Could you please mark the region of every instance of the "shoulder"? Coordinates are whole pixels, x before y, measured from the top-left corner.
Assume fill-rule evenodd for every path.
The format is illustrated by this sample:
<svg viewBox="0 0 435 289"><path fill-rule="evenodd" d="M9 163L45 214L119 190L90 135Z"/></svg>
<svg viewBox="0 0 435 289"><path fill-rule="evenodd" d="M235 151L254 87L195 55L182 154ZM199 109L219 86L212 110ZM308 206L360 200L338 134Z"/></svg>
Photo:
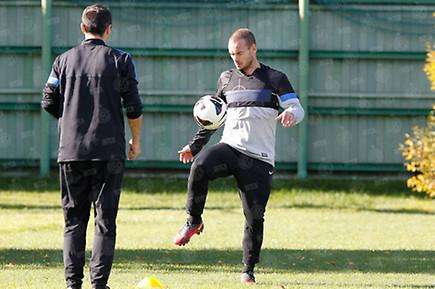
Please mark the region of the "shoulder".
<svg viewBox="0 0 435 289"><path fill-rule="evenodd" d="M64 60L68 58L73 55L77 54L80 48L80 45L76 45L78 46L75 46L58 55L55 59L55 62L58 61Z"/></svg>
<svg viewBox="0 0 435 289"><path fill-rule="evenodd" d="M229 79L231 76L233 72L233 69L228 69L230 70L223 71L220 75L219 79Z"/></svg>
<svg viewBox="0 0 435 289"><path fill-rule="evenodd" d="M132 66L134 69L134 64L133 62L132 55L129 53L125 51L120 49L107 46L105 46L109 49L107 53L111 57L109 58L113 58L115 62L115 64L120 71L124 71L124 72L132 69Z"/></svg>
<svg viewBox="0 0 435 289"><path fill-rule="evenodd" d="M109 50L112 53L118 56L129 57L131 57L131 53L130 55L129 53L125 51L120 49L107 46L106 46Z"/></svg>
<svg viewBox="0 0 435 289"><path fill-rule="evenodd" d="M223 87L227 85L230 81L232 73L233 73L233 69L229 69L231 70L227 70L221 73L218 80L218 86Z"/></svg>
<svg viewBox="0 0 435 289"><path fill-rule="evenodd" d="M278 70L270 67L266 65L262 64L263 68L268 76L268 77L272 83L278 83L282 81L283 79L287 79L287 77L285 73Z"/></svg>
<svg viewBox="0 0 435 289"><path fill-rule="evenodd" d="M60 67L66 64L69 58L71 61L75 61L76 57L75 56L79 53L80 47L80 45L77 45L67 50L55 57L54 62L54 66L59 67Z"/></svg>
<svg viewBox="0 0 435 289"><path fill-rule="evenodd" d="M132 55L129 53L125 51L120 49L107 46L105 47L107 48L109 54L114 56L117 59L123 62L127 62L132 61Z"/></svg>

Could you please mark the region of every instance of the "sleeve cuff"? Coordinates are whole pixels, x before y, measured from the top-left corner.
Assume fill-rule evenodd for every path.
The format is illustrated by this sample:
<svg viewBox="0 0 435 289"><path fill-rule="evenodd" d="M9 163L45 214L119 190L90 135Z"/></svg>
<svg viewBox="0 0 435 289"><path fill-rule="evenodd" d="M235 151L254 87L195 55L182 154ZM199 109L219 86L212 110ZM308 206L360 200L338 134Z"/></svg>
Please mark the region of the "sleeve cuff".
<svg viewBox="0 0 435 289"><path fill-rule="evenodd" d="M296 123L298 123L302 121L304 117L304 113L305 114L303 109L299 102L297 104L293 104L288 107L283 111L286 111L291 113L294 115Z"/></svg>
<svg viewBox="0 0 435 289"><path fill-rule="evenodd" d="M138 105L131 105L126 107L126 112L127 118L131 119L135 119L140 117L143 113L142 106L141 104L136 104Z"/></svg>
<svg viewBox="0 0 435 289"><path fill-rule="evenodd" d="M200 152L202 148L197 145L196 144L192 142L192 143L189 144L189 147L191 151L193 156L195 156Z"/></svg>

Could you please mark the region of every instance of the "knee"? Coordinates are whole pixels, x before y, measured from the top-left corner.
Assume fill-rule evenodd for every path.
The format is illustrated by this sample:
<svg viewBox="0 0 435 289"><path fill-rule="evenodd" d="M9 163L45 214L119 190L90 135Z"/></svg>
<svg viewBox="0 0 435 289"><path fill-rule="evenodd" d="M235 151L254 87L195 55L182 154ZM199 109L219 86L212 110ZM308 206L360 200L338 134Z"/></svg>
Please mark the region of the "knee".
<svg viewBox="0 0 435 289"><path fill-rule="evenodd" d="M115 236L116 234L116 223L114 220L106 218L97 218L99 217L95 218L95 232L100 235L109 236Z"/></svg>
<svg viewBox="0 0 435 289"><path fill-rule="evenodd" d="M248 219L248 218L246 219L247 223L248 226L254 228L254 229L258 228L262 228L264 223L264 218L262 217L255 217L257 218L252 218Z"/></svg>
<svg viewBox="0 0 435 289"><path fill-rule="evenodd" d="M116 231L116 210L106 209L101 208L97 207L96 209L95 222L95 232L101 235L115 235Z"/></svg>
<svg viewBox="0 0 435 289"><path fill-rule="evenodd" d="M245 216L246 222L249 227L255 228L259 228L263 226L264 222L264 209L260 209L256 210L254 209L249 212L245 212Z"/></svg>
<svg viewBox="0 0 435 289"><path fill-rule="evenodd" d="M207 178L206 169L207 166L203 160L195 160L193 164L192 165L189 177L189 180L195 182L201 181Z"/></svg>
<svg viewBox="0 0 435 289"><path fill-rule="evenodd" d="M65 219L65 223L64 234L67 235L81 235L85 233L87 228L88 220L89 219L77 217L68 217L66 218Z"/></svg>

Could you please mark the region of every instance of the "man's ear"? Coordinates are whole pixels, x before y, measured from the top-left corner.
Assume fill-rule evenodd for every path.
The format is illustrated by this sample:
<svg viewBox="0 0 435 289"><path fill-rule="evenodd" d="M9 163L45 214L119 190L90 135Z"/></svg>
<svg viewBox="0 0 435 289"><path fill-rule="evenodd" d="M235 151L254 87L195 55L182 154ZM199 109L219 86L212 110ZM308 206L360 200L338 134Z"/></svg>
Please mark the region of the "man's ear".
<svg viewBox="0 0 435 289"><path fill-rule="evenodd" d="M257 52L257 48L255 43L253 44L252 44L250 48L253 53L256 53Z"/></svg>
<svg viewBox="0 0 435 289"><path fill-rule="evenodd" d="M102 34L103 39L107 41L112 31L112 26L110 23L109 27L108 25L104 31L103 36Z"/></svg>
<svg viewBox="0 0 435 289"><path fill-rule="evenodd" d="M81 30L83 34L87 33L86 27L82 22L80 25Z"/></svg>

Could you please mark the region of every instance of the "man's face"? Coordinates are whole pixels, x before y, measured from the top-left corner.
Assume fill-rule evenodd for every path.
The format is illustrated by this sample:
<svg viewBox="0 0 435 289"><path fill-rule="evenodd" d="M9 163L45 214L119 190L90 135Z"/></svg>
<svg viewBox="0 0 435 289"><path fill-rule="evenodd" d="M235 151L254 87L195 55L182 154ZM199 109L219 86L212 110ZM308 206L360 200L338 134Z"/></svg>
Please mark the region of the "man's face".
<svg viewBox="0 0 435 289"><path fill-rule="evenodd" d="M254 43L249 47L244 39L230 39L228 45L228 50L231 57L237 69L243 70L251 66L256 56L256 48Z"/></svg>

